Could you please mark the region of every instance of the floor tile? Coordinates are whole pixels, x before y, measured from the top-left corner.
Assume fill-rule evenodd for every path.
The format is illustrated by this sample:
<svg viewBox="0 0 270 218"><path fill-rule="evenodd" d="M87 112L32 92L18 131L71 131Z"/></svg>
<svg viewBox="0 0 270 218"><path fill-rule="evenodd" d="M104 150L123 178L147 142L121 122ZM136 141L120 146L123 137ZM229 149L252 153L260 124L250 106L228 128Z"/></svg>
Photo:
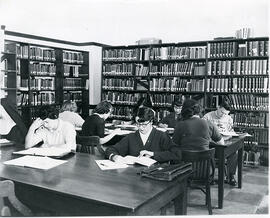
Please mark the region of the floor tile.
<svg viewBox="0 0 270 218"><path fill-rule="evenodd" d="M241 203L250 205L254 205L257 206L261 201L263 197L263 195L258 193L250 193L244 192L241 190L232 190L224 197L224 201L225 200L236 203Z"/></svg>

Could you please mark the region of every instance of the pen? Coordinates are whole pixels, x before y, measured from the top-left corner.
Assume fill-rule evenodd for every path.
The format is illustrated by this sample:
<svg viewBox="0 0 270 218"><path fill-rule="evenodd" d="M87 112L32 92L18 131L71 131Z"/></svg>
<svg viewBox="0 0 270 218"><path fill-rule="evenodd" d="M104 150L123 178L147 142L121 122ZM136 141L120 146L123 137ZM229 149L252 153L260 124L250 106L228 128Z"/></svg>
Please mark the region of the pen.
<svg viewBox="0 0 270 218"><path fill-rule="evenodd" d="M103 163L100 163L100 165L104 166L105 167L109 167Z"/></svg>

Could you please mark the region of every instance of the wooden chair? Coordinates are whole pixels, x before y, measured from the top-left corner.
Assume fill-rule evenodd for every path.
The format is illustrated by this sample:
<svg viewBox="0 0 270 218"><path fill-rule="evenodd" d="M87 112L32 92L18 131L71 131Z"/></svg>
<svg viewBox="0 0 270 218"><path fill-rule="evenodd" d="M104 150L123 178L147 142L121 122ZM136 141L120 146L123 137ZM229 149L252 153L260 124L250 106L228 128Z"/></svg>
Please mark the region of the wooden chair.
<svg viewBox="0 0 270 218"><path fill-rule="evenodd" d="M79 152L93 154L95 154L95 146L101 155L105 155L105 153L101 146L100 141L100 140L99 136L81 136L77 135L76 138L77 147L76 151Z"/></svg>
<svg viewBox="0 0 270 218"><path fill-rule="evenodd" d="M210 175L210 170L212 166L211 162L213 161L215 153L215 149L213 147L212 149L201 151L183 151L182 153L183 161L192 163L193 172L190 178L189 179L189 187L192 188L200 189L205 195L206 193L206 204L208 207L208 211L211 216L212 214L211 196L210 185L211 181L214 177Z"/></svg>
<svg viewBox="0 0 270 218"><path fill-rule="evenodd" d="M31 210L24 205L19 201L15 195L14 183L10 180L3 180L5 181L0 181L0 204L1 216L11 216L10 208L9 207L4 205L4 198L7 198L12 206L20 213L25 216L33 216Z"/></svg>

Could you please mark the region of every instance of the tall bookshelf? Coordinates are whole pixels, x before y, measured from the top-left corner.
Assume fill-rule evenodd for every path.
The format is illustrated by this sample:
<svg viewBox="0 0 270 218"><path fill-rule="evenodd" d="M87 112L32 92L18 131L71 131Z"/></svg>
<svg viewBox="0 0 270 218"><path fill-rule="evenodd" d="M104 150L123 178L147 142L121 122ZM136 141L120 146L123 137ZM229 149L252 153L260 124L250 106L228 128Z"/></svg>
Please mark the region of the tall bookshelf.
<svg viewBox="0 0 270 218"><path fill-rule="evenodd" d="M217 40L149 45L113 46L107 46L103 48L102 69L102 98L111 101L114 105L114 110L112 118L127 120L131 120L132 109L140 97L150 93L153 100L157 115L158 120L160 120L169 113L170 108L173 101L178 98L194 98L199 100L205 112L215 110L220 100L226 98L232 106L231 114L234 119L236 130L250 133L254 137L250 137L245 140L245 147L247 150L257 148L261 153L261 161L264 165L268 163L268 148L269 114L268 110L269 96L269 83L268 79L269 73L268 65L269 65L268 43L269 39L266 37L257 37L259 38Z"/></svg>
<svg viewBox="0 0 270 218"><path fill-rule="evenodd" d="M3 88L11 102L18 108L26 124L30 125L32 121L36 116L37 111L41 105L54 105L59 108L64 100L72 100L76 101L83 116L88 116L88 90L87 86L89 67L88 52L78 51L27 43L5 40L4 49L1 60L3 65L3 71L5 74L6 81Z"/></svg>

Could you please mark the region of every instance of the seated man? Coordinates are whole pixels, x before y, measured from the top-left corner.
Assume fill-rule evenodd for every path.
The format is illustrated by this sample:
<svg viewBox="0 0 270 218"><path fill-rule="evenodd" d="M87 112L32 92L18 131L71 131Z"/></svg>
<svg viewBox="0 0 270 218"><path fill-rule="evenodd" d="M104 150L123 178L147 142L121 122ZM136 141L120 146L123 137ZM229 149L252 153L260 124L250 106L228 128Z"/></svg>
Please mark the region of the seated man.
<svg viewBox="0 0 270 218"><path fill-rule="evenodd" d="M183 101L174 101L172 105L173 111L174 112L172 112L161 120L159 124L159 127L165 128L169 127L170 128L175 128L177 123L181 118L182 102Z"/></svg>
<svg viewBox="0 0 270 218"><path fill-rule="evenodd" d="M71 151L76 151L76 134L75 127L70 123L62 120L58 118L59 114L58 110L55 107L47 105L40 108L39 113L39 117L32 123L26 136L25 143L25 148L30 148L36 145L41 142L43 142L42 147L52 147L63 148L67 149Z"/></svg>
<svg viewBox="0 0 270 218"><path fill-rule="evenodd" d="M107 148L105 152L106 157L113 161L118 162L122 162L122 158L127 155L138 156L145 156L150 157L157 161L157 162L178 161L181 159L181 155L180 150L177 149L176 145L173 144L171 139L167 133L158 130L153 127L153 123L154 117L155 112L150 108L146 107L142 107L138 109L137 114L135 118L138 129L135 133L132 133L128 135L116 144Z"/></svg>
<svg viewBox="0 0 270 218"><path fill-rule="evenodd" d="M230 112L230 106L226 101L222 101L219 105L218 109L215 111L210 112L204 115L203 118L204 119L208 121L217 126L219 132L230 132L234 131L233 128L233 120L229 114ZM227 181L230 185L235 186L236 182L234 176L236 172L237 162L237 155L238 154L234 153L227 158Z"/></svg>

